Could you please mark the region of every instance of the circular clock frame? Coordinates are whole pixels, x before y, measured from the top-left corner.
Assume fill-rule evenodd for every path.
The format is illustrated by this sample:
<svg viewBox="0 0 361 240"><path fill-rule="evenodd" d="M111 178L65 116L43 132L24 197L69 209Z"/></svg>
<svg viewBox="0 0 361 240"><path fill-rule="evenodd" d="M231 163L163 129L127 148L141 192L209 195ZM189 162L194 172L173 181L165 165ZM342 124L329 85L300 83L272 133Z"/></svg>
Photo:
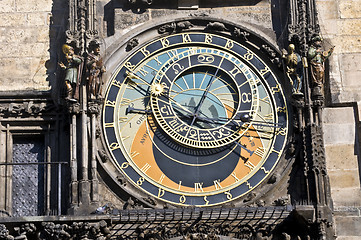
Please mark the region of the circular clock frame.
<svg viewBox="0 0 361 240"><path fill-rule="evenodd" d="M281 77L267 59L246 41L236 38L230 34L218 32L205 32L198 29L192 29L178 33L172 33L159 36L142 44L129 53L118 65L109 80L106 89L102 120L105 144L116 170L131 184L122 187L132 195L147 197L151 196L155 204L165 202L172 204L186 206L213 206L240 199L263 185L272 173L280 160L288 140L289 130L289 115ZM216 129L226 129L230 123L237 127L232 138L227 138L212 142L200 141L200 134L211 133L212 127L193 126L179 118L179 110L175 113L174 101L169 100L170 92L164 89L171 89L177 79L188 71L205 66L209 69L213 68L213 72L220 68L222 73L228 76L237 87L238 100L242 101L242 93L248 93L243 98L247 101L251 98L251 104L242 109L238 109L240 104L236 103L234 114ZM226 157L219 157L212 162L221 162L236 151L248 153L249 156L240 156L237 163L233 163L233 171L228 169L228 176L222 179L214 178L213 184L206 181L193 182L193 186L188 185L186 190L178 183L179 178L173 179L163 172L164 166L159 168L158 175L151 176L146 173L156 166L144 161L134 161L140 155L146 156L150 151L140 152L125 143L123 139L129 139L143 141L139 137L145 134L152 139L162 134L157 141L167 141L169 149L179 148L184 157L192 151L198 156L210 154L222 154L227 151ZM180 136L175 134L177 128L167 123L161 110L168 106L173 113L172 117L178 120L178 124L188 125L189 129L197 131L198 141L191 144L187 135ZM257 148L247 148L245 140L258 137L262 143L258 128L274 129L267 150L261 151L265 143L256 144ZM137 131L143 133L138 136L131 136L120 134L124 122L130 124L128 116L138 114L143 129ZM138 87L143 84L146 86L148 97L147 103L141 108L137 100L127 98L126 88ZM170 54L175 48L184 55L162 61L161 66L153 75L150 82L146 77L148 70L145 65L158 61L162 54ZM197 63L192 65L191 57L198 59L205 54L209 56L218 57L222 54L229 55L222 60L227 62L238 61L232 65L226 65L222 68L218 65ZM266 121L259 118L259 102L265 99L265 91L268 98L273 98L271 105L272 110L266 114L260 115L264 117L273 114L273 121ZM206 114L201 118L190 117L197 122L207 119L209 124L215 124L213 118ZM239 162L244 161L243 168L250 169L249 173L241 177L236 174L242 171ZM240 84L249 85L252 90L244 91L239 88ZM263 88L263 98L261 98L258 87L260 81ZM201 86L196 90L204 93L207 89ZM181 65L179 61L188 60L189 65ZM150 141L156 148L160 148L160 144ZM257 160L251 160L253 156L263 155ZM185 162L185 165L195 165L194 162ZM164 77L171 79L165 85ZM166 178L168 185L161 185ZM167 101L167 94L169 102L160 106L158 105ZM235 79L240 75L243 81ZM208 161L204 164L209 164L213 161ZM175 168L176 164L168 167ZM171 155L168 159L174 160ZM152 50L152 46L158 46ZM117 124L115 119L120 120Z"/></svg>

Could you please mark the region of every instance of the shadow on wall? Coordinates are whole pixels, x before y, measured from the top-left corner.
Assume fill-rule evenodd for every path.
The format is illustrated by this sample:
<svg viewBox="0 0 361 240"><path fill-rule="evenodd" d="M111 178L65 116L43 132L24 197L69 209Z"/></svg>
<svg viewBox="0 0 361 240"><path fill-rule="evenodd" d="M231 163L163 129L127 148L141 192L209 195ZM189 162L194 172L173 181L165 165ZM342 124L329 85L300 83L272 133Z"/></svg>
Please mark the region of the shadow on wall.
<svg viewBox="0 0 361 240"><path fill-rule="evenodd" d="M58 62L61 61L62 57L61 47L64 42L65 44L65 32L67 28L68 22L68 5L67 1L61 0L53 0L53 2L49 24L49 52L50 58L46 61L45 66L47 70L47 80L51 89L52 99L59 99L59 95L63 87L63 82L59 79L61 79L61 71L59 71Z"/></svg>
<svg viewBox="0 0 361 240"><path fill-rule="evenodd" d="M125 12L130 12L133 14L138 14L140 15L144 13L149 9L163 9L174 10L178 9L178 0L147 0L147 2L153 3L149 5L145 3L133 4L129 3L132 1L137 2L143 2L140 0L112 0L104 5L104 20L106 23L107 35L108 37L114 35L115 31L115 9L121 9ZM253 6L257 4L263 0L241 0L243 1L235 0L225 0L221 1L217 0L199 0L198 5L199 6L198 10L202 10L202 8L216 8L238 6ZM284 0L277 0L280 1L286 1ZM195 10L189 10L193 12Z"/></svg>
<svg viewBox="0 0 361 240"><path fill-rule="evenodd" d="M272 27L275 32L278 44L281 49L287 49L288 42L287 40L288 34L287 23L288 25L289 7L289 1L287 0L271 0Z"/></svg>

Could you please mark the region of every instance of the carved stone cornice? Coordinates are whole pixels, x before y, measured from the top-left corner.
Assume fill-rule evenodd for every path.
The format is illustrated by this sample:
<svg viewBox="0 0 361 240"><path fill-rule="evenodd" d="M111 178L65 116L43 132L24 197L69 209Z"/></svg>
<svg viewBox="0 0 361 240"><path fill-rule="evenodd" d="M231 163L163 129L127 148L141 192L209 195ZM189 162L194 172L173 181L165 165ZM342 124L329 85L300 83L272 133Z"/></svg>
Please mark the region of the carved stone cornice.
<svg viewBox="0 0 361 240"><path fill-rule="evenodd" d="M66 43L76 48L77 52L79 52L79 55L84 55L85 51L86 52L90 42L94 41L98 42L99 34L96 27L97 21L95 11L96 13L96 0L69 0L69 9L68 28L65 33L66 35Z"/></svg>
<svg viewBox="0 0 361 240"><path fill-rule="evenodd" d="M56 107L54 104L47 102L37 102L30 100L25 100L22 102L10 102L0 103L0 117L27 117L32 116L34 117L48 113L49 113L56 109Z"/></svg>

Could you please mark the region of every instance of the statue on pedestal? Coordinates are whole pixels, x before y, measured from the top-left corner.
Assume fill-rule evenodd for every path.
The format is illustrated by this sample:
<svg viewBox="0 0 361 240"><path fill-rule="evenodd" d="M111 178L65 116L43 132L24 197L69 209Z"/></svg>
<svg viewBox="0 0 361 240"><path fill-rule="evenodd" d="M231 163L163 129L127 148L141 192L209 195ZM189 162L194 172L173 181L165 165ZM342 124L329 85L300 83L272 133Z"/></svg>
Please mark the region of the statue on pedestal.
<svg viewBox="0 0 361 240"><path fill-rule="evenodd" d="M321 44L322 44L322 40L320 36L316 36L311 39L311 45L308 51L308 57L310 64L311 75L313 91L312 92L313 96L323 96L322 91L323 86L324 82L324 76L325 68L324 63L331 55L334 49L334 47L333 47L326 51L323 51Z"/></svg>
<svg viewBox="0 0 361 240"><path fill-rule="evenodd" d="M283 58L285 59L286 69L286 74L292 86L293 86L292 91L293 95L303 95L301 91L302 85L303 74L302 67L302 63L300 55L295 52L295 45L293 44L289 44L288 49L288 51L284 50L283 51Z"/></svg>
<svg viewBox="0 0 361 240"><path fill-rule="evenodd" d="M102 75L106 70L104 66L103 67L103 62L101 57L100 54L100 48L99 44L95 42L91 42L89 46L89 53L88 53L86 65L87 69L87 75L88 95L88 99L90 100L99 99L103 82L102 81Z"/></svg>
<svg viewBox="0 0 361 240"><path fill-rule="evenodd" d="M79 85L81 78L82 61L81 57L78 56L74 54L74 49L71 45L64 44L62 47L63 54L64 52L66 62L65 63L61 62L58 63L60 67L64 70L65 70L65 75L64 79L67 92L67 94L66 99L70 101L76 102L79 98Z"/></svg>

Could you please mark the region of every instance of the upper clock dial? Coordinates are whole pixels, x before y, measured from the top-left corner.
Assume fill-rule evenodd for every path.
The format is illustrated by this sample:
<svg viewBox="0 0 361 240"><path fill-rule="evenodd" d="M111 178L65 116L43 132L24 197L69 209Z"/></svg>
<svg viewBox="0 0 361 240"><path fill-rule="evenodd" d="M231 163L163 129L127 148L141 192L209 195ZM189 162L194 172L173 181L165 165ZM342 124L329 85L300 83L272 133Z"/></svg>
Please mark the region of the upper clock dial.
<svg viewBox="0 0 361 240"><path fill-rule="evenodd" d="M103 114L103 122L105 138L115 163L127 178L136 186L157 198L175 204L204 206L220 204L237 198L252 190L264 180L277 164L285 144L288 130L287 109L281 86L273 73L256 54L233 40L218 35L193 32L172 35L156 40L141 48L122 62L108 86Z"/></svg>
<svg viewBox="0 0 361 240"><path fill-rule="evenodd" d="M257 110L258 104L258 91L256 85L256 77L246 65L239 62L232 54L209 47L195 47L190 49L186 48L177 48L181 53L166 62L166 67L161 69L155 77L153 84L162 86L162 94L151 94L151 105L155 118L162 129L176 141L188 147L201 148L213 148L227 145L236 140L247 130ZM242 116L248 116L247 123L241 120Z"/></svg>

